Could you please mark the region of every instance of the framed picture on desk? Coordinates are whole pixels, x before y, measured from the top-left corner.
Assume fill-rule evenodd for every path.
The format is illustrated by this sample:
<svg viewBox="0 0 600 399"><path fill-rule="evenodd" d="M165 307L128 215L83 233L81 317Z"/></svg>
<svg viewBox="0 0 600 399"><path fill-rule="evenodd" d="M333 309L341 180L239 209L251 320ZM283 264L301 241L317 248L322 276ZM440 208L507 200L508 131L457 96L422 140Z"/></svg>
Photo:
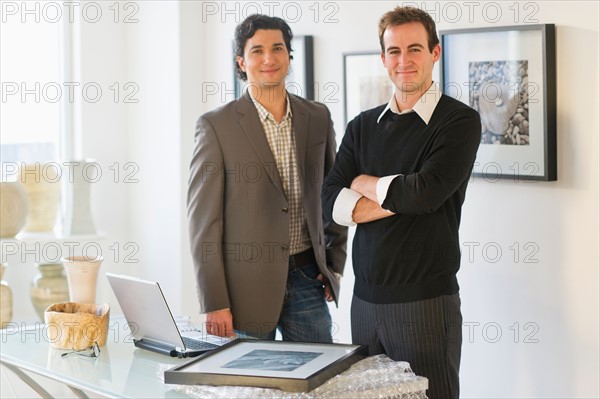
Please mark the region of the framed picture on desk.
<svg viewBox="0 0 600 399"><path fill-rule="evenodd" d="M329 379L344 371L354 363L367 356L366 346L346 344L329 344L256 340L252 339L238 339L209 352L181 366L165 371L165 383L189 385L227 385L272 388L296 392L307 392L319 386Z"/></svg>

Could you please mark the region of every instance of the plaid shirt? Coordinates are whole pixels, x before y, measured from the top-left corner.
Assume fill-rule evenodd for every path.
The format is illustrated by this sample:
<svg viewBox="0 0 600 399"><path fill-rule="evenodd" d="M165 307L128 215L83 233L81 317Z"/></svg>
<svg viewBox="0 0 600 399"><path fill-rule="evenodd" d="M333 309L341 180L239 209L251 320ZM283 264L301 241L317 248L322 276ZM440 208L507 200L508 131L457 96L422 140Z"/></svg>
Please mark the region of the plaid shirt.
<svg viewBox="0 0 600 399"><path fill-rule="evenodd" d="M287 111L280 123L276 122L272 114L267 111L262 105L251 96L256 108L272 153L275 159L278 172L282 181L285 194L288 200L288 205L290 221L289 231L290 241L289 246L290 250L289 254L293 255L304 251L312 247L304 210L302 204L302 194L296 152L296 144L292 126L292 114L288 96L286 95Z"/></svg>

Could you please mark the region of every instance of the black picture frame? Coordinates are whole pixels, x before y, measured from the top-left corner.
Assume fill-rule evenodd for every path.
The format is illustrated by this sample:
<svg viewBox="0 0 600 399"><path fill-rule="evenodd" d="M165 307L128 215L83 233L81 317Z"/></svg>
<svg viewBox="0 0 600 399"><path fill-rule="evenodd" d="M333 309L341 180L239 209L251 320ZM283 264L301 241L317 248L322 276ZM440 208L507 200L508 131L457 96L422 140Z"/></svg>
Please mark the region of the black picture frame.
<svg viewBox="0 0 600 399"><path fill-rule="evenodd" d="M353 364L367 356L368 352L367 347L363 345L272 341L249 339L237 339L218 348L204 354L184 364L165 371L164 375L165 383L186 385L245 386L272 388L293 392L307 392L319 386L331 378L343 372Z"/></svg>
<svg viewBox="0 0 600 399"><path fill-rule="evenodd" d="M286 88L290 93L295 94L308 100L315 100L314 69L314 57L313 36L309 35L299 36L293 36L291 44L293 60L292 58L289 72L286 78ZM240 97L244 91L247 83L239 79L234 67L234 93L236 100Z"/></svg>
<svg viewBox="0 0 600 399"><path fill-rule="evenodd" d="M353 118L361 112L388 102L391 98L394 90L394 87L388 76L387 71L381 59L381 51L368 51L343 53L344 110L344 127Z"/></svg>
<svg viewBox="0 0 600 399"><path fill-rule="evenodd" d="M440 62L440 84L443 92L464 102L479 111L482 121L482 138L472 174L489 179L513 179L517 181L557 181L556 86L556 59L555 26L551 24L526 25L440 31L442 54Z"/></svg>

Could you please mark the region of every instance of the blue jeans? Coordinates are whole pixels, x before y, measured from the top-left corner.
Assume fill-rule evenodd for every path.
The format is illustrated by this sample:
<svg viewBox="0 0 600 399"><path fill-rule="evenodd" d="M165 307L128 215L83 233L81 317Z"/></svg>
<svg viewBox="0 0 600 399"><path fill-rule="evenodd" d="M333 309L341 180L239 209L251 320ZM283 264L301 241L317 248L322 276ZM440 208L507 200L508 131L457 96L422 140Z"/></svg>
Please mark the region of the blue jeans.
<svg viewBox="0 0 600 399"><path fill-rule="evenodd" d="M323 343L332 343L332 337L331 333L332 327L331 318L327 304L324 298L324 288L321 282L316 278L320 272L315 262L299 267L291 266L288 275L283 305L276 328L258 339L274 340L278 328L284 341L318 342ZM237 331L239 337L249 337L241 332Z"/></svg>

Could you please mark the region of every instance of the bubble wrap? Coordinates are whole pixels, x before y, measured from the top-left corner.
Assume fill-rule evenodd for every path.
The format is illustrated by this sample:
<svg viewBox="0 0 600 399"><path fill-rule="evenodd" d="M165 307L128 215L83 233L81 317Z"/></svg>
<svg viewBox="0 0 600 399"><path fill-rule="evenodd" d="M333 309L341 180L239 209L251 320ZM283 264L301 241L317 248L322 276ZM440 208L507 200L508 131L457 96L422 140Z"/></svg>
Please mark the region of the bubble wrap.
<svg viewBox="0 0 600 399"><path fill-rule="evenodd" d="M352 365L349 369L325 382L320 386L309 392L288 392L276 389L234 386L182 385L169 385L175 390L196 398L278 398L301 399L334 398L382 398L405 399L428 399L425 392L428 387L428 381L425 377L416 376L412 371L408 362L394 361L385 355L368 357ZM162 378L166 369L160 373Z"/></svg>

